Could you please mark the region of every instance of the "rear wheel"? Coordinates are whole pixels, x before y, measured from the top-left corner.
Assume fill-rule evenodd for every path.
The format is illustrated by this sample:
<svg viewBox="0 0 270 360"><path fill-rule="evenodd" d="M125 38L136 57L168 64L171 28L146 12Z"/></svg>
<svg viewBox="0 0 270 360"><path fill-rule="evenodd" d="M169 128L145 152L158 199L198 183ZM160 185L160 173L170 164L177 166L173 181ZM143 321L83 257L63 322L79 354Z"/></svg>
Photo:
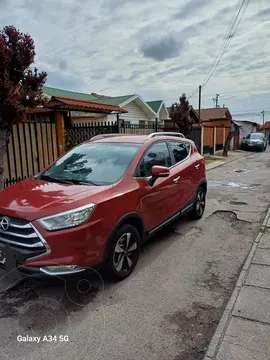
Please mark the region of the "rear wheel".
<svg viewBox="0 0 270 360"><path fill-rule="evenodd" d="M135 267L137 263L139 257L140 243L140 236L136 228L133 225L125 224L119 228L112 237L107 261L104 270L106 277L116 281L120 281L126 278L131 274Z"/></svg>
<svg viewBox="0 0 270 360"><path fill-rule="evenodd" d="M193 207L193 208L189 214L188 213L189 218L193 220L197 220L201 218L203 215L205 210L206 200L206 192L204 188L200 186L197 192L196 197Z"/></svg>

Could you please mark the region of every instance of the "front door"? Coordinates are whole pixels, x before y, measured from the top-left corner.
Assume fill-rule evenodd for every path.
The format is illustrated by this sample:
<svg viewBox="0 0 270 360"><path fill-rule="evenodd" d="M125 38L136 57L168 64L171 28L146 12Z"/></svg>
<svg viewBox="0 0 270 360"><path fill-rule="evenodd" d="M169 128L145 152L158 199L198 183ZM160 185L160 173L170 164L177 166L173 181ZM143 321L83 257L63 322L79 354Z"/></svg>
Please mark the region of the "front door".
<svg viewBox="0 0 270 360"><path fill-rule="evenodd" d="M167 219L171 215L175 212L174 202L175 204L175 195L177 190L178 184L172 180L177 177L174 170L172 170L170 176L166 178L158 178L152 187L148 185L148 182L151 177L151 168L156 165L171 167L172 163L171 156L167 145L165 141L159 141L151 146L145 153L137 171L137 180L140 184L139 194L140 200L139 212L143 214L146 229L150 230Z"/></svg>

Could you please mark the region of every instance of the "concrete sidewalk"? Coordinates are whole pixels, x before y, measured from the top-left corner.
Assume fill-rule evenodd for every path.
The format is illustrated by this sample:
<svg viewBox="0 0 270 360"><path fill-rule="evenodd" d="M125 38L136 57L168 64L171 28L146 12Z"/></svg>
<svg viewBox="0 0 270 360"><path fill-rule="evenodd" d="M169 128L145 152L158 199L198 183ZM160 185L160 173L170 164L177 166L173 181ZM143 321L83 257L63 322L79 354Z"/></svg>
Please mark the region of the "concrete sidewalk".
<svg viewBox="0 0 270 360"><path fill-rule="evenodd" d="M270 207L262 225L261 230L256 238L240 274L234 291L229 301L206 353L205 360L270 360L270 255Z"/></svg>
<svg viewBox="0 0 270 360"><path fill-rule="evenodd" d="M216 159L216 161L206 165L206 170L210 170L223 165L230 162L237 160L240 158L245 157L251 154L251 152L249 152L241 150L238 150L234 151L229 151L227 157L224 157L220 155L210 155L210 157L212 157Z"/></svg>

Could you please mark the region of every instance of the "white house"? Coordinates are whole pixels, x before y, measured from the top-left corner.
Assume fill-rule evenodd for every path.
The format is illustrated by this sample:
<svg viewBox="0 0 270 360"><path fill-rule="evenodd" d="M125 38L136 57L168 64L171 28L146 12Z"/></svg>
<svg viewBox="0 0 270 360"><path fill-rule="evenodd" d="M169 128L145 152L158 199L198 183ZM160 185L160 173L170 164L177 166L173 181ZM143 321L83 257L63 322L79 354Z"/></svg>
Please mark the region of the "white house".
<svg viewBox="0 0 270 360"><path fill-rule="evenodd" d="M258 125L257 123L251 121L241 120L233 120L233 123L237 125L239 128L239 144L241 144L243 140L243 137L246 137L249 133L257 131Z"/></svg>
<svg viewBox="0 0 270 360"><path fill-rule="evenodd" d="M165 123L163 121L168 119L169 115L164 103L162 100L145 102L138 94L129 95L113 97L106 96L97 94L97 93L86 94L68 91L46 87L43 87L43 93L49 97L54 96L62 98L68 98L78 100L95 102L101 104L116 105L125 110L125 113L120 114L120 122L126 124L149 125L154 125L156 118L160 125ZM106 115L100 114L76 112L72 111L71 116L73 121L90 122L99 122L116 121L116 115L112 114Z"/></svg>

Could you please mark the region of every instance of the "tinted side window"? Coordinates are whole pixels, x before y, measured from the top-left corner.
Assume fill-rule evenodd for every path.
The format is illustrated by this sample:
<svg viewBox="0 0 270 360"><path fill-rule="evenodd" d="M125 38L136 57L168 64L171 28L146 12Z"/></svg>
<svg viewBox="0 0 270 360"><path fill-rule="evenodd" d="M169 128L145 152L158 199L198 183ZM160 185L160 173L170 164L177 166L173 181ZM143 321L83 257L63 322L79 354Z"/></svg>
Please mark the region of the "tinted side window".
<svg viewBox="0 0 270 360"><path fill-rule="evenodd" d="M151 168L155 165L170 167L172 165L169 151L167 146L165 142L158 142L149 149L148 149L143 158L139 166L138 172L137 176L142 177L147 177L151 176Z"/></svg>
<svg viewBox="0 0 270 360"><path fill-rule="evenodd" d="M169 142L169 145L173 154L175 161L175 163L178 163L182 161L188 157L190 149L190 144L183 142Z"/></svg>

